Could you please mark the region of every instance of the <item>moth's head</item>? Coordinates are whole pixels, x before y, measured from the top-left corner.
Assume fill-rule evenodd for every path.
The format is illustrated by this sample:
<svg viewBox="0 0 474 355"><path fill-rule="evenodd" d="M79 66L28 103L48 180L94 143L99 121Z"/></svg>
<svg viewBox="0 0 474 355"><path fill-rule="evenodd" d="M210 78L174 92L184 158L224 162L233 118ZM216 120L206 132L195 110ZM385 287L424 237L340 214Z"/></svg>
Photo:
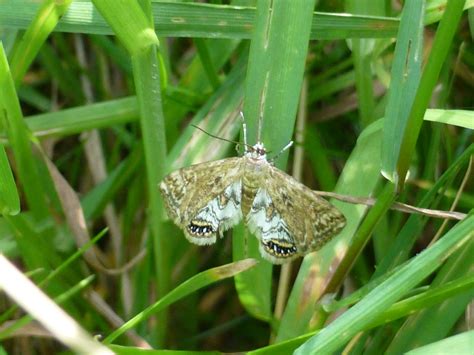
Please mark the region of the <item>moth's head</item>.
<svg viewBox="0 0 474 355"><path fill-rule="evenodd" d="M251 159L260 160L264 160L268 159L266 154L267 152L262 142L257 142L256 144L250 147L249 148L246 154L246 156L250 157Z"/></svg>

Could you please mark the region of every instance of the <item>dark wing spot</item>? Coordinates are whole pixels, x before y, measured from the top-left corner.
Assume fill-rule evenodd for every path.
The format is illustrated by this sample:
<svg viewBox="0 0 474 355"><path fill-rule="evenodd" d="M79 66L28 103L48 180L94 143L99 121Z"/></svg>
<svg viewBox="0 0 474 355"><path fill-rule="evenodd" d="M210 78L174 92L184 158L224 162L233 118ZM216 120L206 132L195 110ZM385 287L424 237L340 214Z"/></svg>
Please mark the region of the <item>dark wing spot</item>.
<svg viewBox="0 0 474 355"><path fill-rule="evenodd" d="M264 249L271 255L283 258L287 258L292 256L296 254L297 253L297 249L295 245L291 243L275 240L268 240L270 241L263 242Z"/></svg>
<svg viewBox="0 0 474 355"><path fill-rule="evenodd" d="M199 220L192 220L186 228L190 235L191 235L195 237L207 237L215 233L214 229L211 224L210 225L207 221Z"/></svg>

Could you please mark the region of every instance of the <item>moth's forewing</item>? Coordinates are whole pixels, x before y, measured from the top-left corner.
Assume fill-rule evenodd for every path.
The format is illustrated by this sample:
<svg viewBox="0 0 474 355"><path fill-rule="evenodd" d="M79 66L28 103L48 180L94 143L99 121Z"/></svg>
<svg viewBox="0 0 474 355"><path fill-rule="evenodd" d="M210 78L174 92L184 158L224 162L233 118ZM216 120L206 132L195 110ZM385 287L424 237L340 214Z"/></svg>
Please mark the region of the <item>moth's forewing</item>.
<svg viewBox="0 0 474 355"><path fill-rule="evenodd" d="M160 184L160 188L168 214L173 221L183 230L187 238L192 242L200 245L211 244L216 241L216 236L239 222L242 217L240 205L241 201L241 158L229 158L222 160L197 164L190 167L180 169L166 176Z"/></svg>

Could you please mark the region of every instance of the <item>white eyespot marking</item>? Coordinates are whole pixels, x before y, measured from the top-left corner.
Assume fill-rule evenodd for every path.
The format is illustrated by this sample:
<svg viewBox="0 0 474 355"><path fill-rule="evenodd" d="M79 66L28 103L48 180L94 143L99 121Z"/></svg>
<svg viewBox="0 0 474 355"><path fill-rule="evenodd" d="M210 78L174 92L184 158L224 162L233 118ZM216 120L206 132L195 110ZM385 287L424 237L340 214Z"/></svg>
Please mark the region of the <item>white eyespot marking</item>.
<svg viewBox="0 0 474 355"><path fill-rule="evenodd" d="M186 227L186 235L191 242L200 245L206 245L215 243L217 233L221 238L224 231L232 227L242 219L242 214L240 206L241 202L241 181L238 180L226 188L223 193L210 201L207 205L203 207L189 223Z"/></svg>
<svg viewBox="0 0 474 355"><path fill-rule="evenodd" d="M265 189L260 188L257 192L250 211L247 217L247 224L251 232L255 234L260 241L260 251L262 256L275 263L280 263L293 256L297 253L297 249L287 225L279 213L274 206L271 198Z"/></svg>

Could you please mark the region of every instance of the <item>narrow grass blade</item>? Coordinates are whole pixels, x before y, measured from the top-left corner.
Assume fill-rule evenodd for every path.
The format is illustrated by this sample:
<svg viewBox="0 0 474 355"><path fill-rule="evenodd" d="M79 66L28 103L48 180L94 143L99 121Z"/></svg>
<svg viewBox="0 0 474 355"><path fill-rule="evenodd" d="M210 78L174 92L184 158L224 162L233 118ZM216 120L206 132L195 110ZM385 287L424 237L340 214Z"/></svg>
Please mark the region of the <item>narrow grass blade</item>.
<svg viewBox="0 0 474 355"><path fill-rule="evenodd" d="M132 56L132 63L139 107L141 115L140 121L147 176L147 188L150 209L149 218L155 258L155 270L157 277L157 287L158 295L164 295L170 288L170 248L172 249L173 239L168 240L162 231L163 203L157 186L165 173L166 139L160 84L160 77L156 46L152 46ZM159 327L164 332L166 327ZM166 319L164 314L161 320Z"/></svg>
<svg viewBox="0 0 474 355"><path fill-rule="evenodd" d="M215 91L219 86L220 82L216 68L214 66L207 43L204 39L196 38L195 42L199 55L199 57L207 76L207 79L211 84Z"/></svg>
<svg viewBox="0 0 474 355"><path fill-rule="evenodd" d="M453 336L445 339L407 352L406 355L421 355L444 354L470 354L474 348L474 330L470 330Z"/></svg>
<svg viewBox="0 0 474 355"><path fill-rule="evenodd" d="M162 310L168 306L200 289L223 279L234 276L256 265L256 261L252 259L248 259L206 270L196 275L175 288L170 292L164 296L157 302L138 314L118 329L109 335L104 340L105 345L110 343L126 331L134 327L139 323L146 320L152 315Z"/></svg>
<svg viewBox="0 0 474 355"><path fill-rule="evenodd" d="M159 36L238 39L250 39L254 30L254 20L256 16L256 11L254 7L192 3L152 2L152 8L156 32ZM399 23L397 18L366 16L349 16L345 14L315 12L312 22L311 31L311 39L322 39L371 38L376 37L391 38L396 35ZM74 1L65 15L61 20L55 30L63 32L110 35L114 33L111 28L90 2ZM0 14L0 22L9 26L20 29L26 28L33 18L38 10L39 5L29 0L14 0L6 3ZM221 22L224 18L226 23Z"/></svg>
<svg viewBox="0 0 474 355"><path fill-rule="evenodd" d="M379 221L389 209L395 198L395 186L391 183L387 183L381 190L381 191L377 198L377 201L367 214L351 240L350 248L339 263L335 272L331 275L331 279L326 286L326 292L331 293L336 292L339 287L343 282L345 277L348 273L356 260L361 253L367 243Z"/></svg>
<svg viewBox="0 0 474 355"><path fill-rule="evenodd" d="M435 305L409 317L403 325L399 328L395 337L386 351L393 352L401 351L405 352L416 347L436 341L448 336L459 319L466 311L466 307L472 300L474 296L474 289L471 288L468 292L461 292L439 304ZM446 284L450 281L465 276L473 275L474 271L474 228L471 228L471 239L459 250L450 257L440 270L432 282L430 287L434 289ZM472 213L466 219L473 219ZM438 243L443 241L446 235Z"/></svg>
<svg viewBox="0 0 474 355"><path fill-rule="evenodd" d="M3 146L0 146L0 214L5 215L15 215L19 213L20 209L20 202L18 192L5 149Z"/></svg>
<svg viewBox="0 0 474 355"><path fill-rule="evenodd" d="M474 216L470 215L464 220L460 222L435 244L418 255L388 279L372 291L362 300L338 318L326 328L297 349L296 354L315 354L323 352L331 353L345 345L347 341L364 328L389 306L402 297L411 289L434 271L455 251L464 245L474 234Z"/></svg>
<svg viewBox="0 0 474 355"><path fill-rule="evenodd" d="M135 347L115 345L110 345L109 348L114 351L115 355L219 355L224 354L218 351L202 351L180 350L152 350Z"/></svg>
<svg viewBox="0 0 474 355"><path fill-rule="evenodd" d="M246 354L250 355L282 355L291 354L301 345L317 333L318 332L311 332L278 343L267 346L251 351Z"/></svg>
<svg viewBox="0 0 474 355"><path fill-rule="evenodd" d="M413 236L417 236L429 220L424 217L416 215L411 215L396 237L394 242L389 249L375 271L373 277L374 279L408 259L409 254L416 240ZM423 196L418 204L419 207L426 208L430 207L436 199L440 190L446 187L454 178L459 172L464 165L467 165L472 154L474 154L474 144L471 144L450 166L445 173L440 176L430 190Z"/></svg>
<svg viewBox="0 0 474 355"><path fill-rule="evenodd" d="M108 0L94 0L92 2L100 13L105 19L108 25L112 28L113 32L123 44L130 54L134 54L152 45L158 45L158 39L154 31L150 26L150 23L144 12L140 6L139 2L119 2Z"/></svg>
<svg viewBox="0 0 474 355"><path fill-rule="evenodd" d="M142 150L141 146L136 146L132 151L127 158L122 161L114 170L110 171L106 179L98 184L81 199L81 203L85 216L88 221L99 217L102 213L107 205L125 185L137 171L138 167L142 161Z"/></svg>
<svg viewBox="0 0 474 355"><path fill-rule="evenodd" d="M125 3L108 0L98 0L93 2L113 29L115 33L127 49L131 56L135 85L140 116L140 122L147 177L147 188L150 210L149 216L155 261L155 270L157 277L157 292L160 297L170 290L170 251L172 240L168 242L162 232L163 204L157 186L165 173L166 139L161 90L161 80L162 76L160 72L161 64L158 39L154 31L151 16L147 17L138 2ZM161 324L158 334L158 342L165 338L166 330L166 312L160 316Z"/></svg>
<svg viewBox="0 0 474 355"><path fill-rule="evenodd" d="M396 319L409 315L418 311L438 304L450 298L461 294L467 292L474 296L474 275L467 275L440 286L431 288L425 292L419 294L408 298L394 304L376 319L367 327L368 329L373 328L381 324L390 322Z"/></svg>
<svg viewBox="0 0 474 355"><path fill-rule="evenodd" d="M257 3L257 15L255 19L255 31L251 42L245 92L244 115L248 129L247 133L250 145L260 140L272 154L277 154L292 138L303 77L305 60L308 47L314 1L275 2L264 0ZM272 267L268 262L262 262L255 271L235 278L240 299L249 311L260 318L269 320L271 316L270 304ZM242 228L238 228L233 239L234 257L250 256L259 259L258 242L255 237L248 234ZM285 154L275 162L280 169L285 167L288 154ZM261 118L262 132L258 127ZM258 290L254 285L259 285Z"/></svg>
<svg viewBox="0 0 474 355"><path fill-rule="evenodd" d="M54 29L60 19L69 7L71 0L66 0L58 2L53 0L45 0L40 6L20 39L16 42L11 55L11 60L12 76L16 87L20 86L21 81L26 72L38 53L41 47Z"/></svg>
<svg viewBox="0 0 474 355"><path fill-rule="evenodd" d="M59 89L70 101L76 105L83 103L85 101L84 94L81 88L80 80L77 76L77 72L65 67L63 62L60 57L61 54L59 49L54 49L50 43L44 43L38 56L39 61L48 73L57 83Z"/></svg>
<svg viewBox="0 0 474 355"><path fill-rule="evenodd" d="M43 180L40 178L37 166L37 159L33 154L30 142L31 135L24 121L13 81L3 48L0 43L0 108L2 108L0 118L1 119L0 126L7 129L9 139L14 155L17 167L19 177L22 182L23 189L25 193L28 206L39 220L47 216L48 207L46 201L45 192L40 183L37 183Z"/></svg>
<svg viewBox="0 0 474 355"><path fill-rule="evenodd" d="M397 183L400 189L402 189L409 166L412 160L422 123L424 114L427 108L430 99L449 50L464 7L465 1L460 0L447 2L446 10L440 23L434 40L431 52L423 72L409 116L404 132L398 156L397 167Z"/></svg>
<svg viewBox="0 0 474 355"><path fill-rule="evenodd" d="M431 109L427 109L424 116L424 120L458 126L469 129L474 130L474 112L465 110L451 110Z"/></svg>
<svg viewBox="0 0 474 355"><path fill-rule="evenodd" d="M355 81L358 105L359 117L362 127L365 127L375 120L374 113L375 103L373 89L372 57L373 49L375 43L375 39L359 39L355 38L350 40L355 74ZM349 0L345 2L345 7L347 12L353 14L380 15L384 15L384 8L385 4L381 1L359 1Z"/></svg>
<svg viewBox="0 0 474 355"><path fill-rule="evenodd" d="M388 99L384 120L382 154L382 171L385 177L391 181L396 182L395 174L397 161L399 156L400 148L412 103L420 80L423 42L423 23L421 20L423 15L424 5L423 1L406 2L403 8L400 25L394 55Z"/></svg>

